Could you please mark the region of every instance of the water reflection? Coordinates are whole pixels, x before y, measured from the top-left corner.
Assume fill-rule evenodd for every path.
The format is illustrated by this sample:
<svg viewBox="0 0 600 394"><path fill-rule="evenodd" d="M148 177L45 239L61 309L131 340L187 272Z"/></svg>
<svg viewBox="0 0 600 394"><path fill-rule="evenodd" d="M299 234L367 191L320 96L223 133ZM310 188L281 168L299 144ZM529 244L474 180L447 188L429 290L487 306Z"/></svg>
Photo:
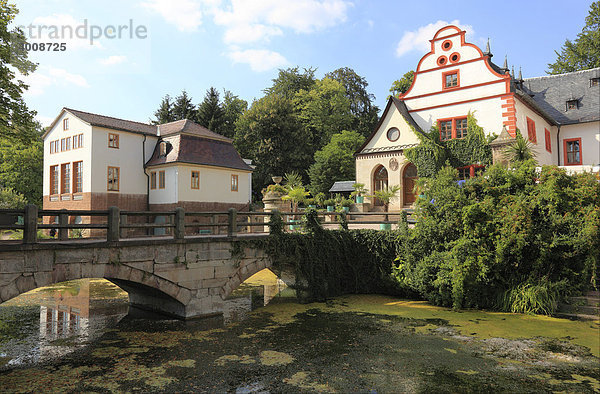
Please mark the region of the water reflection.
<svg viewBox="0 0 600 394"><path fill-rule="evenodd" d="M225 301L224 306L223 319L225 324L229 324L246 319L249 313L253 310L259 307L265 306L277 296L287 296L290 291L283 291L287 289L287 285L271 271L267 268L253 275L240 285Z"/></svg>
<svg viewBox="0 0 600 394"><path fill-rule="evenodd" d="M103 279L81 279L36 289L13 299L0 306L0 366L11 367L23 364L36 363L63 356L89 343L103 334L106 328L113 327L128 313L128 294L113 284Z"/></svg>
<svg viewBox="0 0 600 394"><path fill-rule="evenodd" d="M127 293L109 281L102 279L82 279L62 283L30 291L0 305L0 370L26 364L33 364L59 358L91 343L110 329L119 329L135 321L145 324L150 320L172 320L161 315L145 312L129 306ZM293 295L285 283L266 268L245 281L224 303L224 311L222 319L201 323L221 326L245 319L253 309L266 305L276 297ZM119 323L126 316L126 321Z"/></svg>

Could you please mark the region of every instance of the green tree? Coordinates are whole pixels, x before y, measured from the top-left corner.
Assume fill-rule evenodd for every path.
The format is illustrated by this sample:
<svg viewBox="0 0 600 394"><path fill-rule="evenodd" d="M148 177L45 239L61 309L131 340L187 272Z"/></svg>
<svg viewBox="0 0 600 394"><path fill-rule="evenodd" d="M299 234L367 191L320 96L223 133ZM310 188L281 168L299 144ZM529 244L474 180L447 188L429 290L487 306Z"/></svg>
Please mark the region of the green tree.
<svg viewBox="0 0 600 394"><path fill-rule="evenodd" d="M10 188L4 188L0 187L0 209L23 209L27 205L27 201L25 197L17 192Z"/></svg>
<svg viewBox="0 0 600 394"><path fill-rule="evenodd" d="M26 76L34 71L36 67L34 63L28 60L28 54L23 45L25 37L21 29L9 27L18 12L16 5L10 4L5 0L1 0L0 5L0 138L17 138L22 141L27 141L35 137L36 122L34 120L35 113L29 110L22 97L23 92L27 89L27 85L16 78L16 72Z"/></svg>
<svg viewBox="0 0 600 394"><path fill-rule="evenodd" d="M574 41L567 39L563 45L560 52L555 51L557 58L555 62L548 64L549 69L548 74L558 74L600 67L600 1L596 1L591 4L589 13L585 20L586 23L581 32Z"/></svg>
<svg viewBox="0 0 600 394"><path fill-rule="evenodd" d="M191 98L184 89L181 94L175 98L173 106L173 112L174 120L180 120L184 119L195 120L196 118L196 111L195 107L192 102L192 98Z"/></svg>
<svg viewBox="0 0 600 394"><path fill-rule="evenodd" d="M172 101L171 102L171 98L167 93L163 98L159 107L155 112L154 115L156 119L151 122L153 124L162 124L171 122L176 120L173 107L174 105Z"/></svg>
<svg viewBox="0 0 600 394"><path fill-rule="evenodd" d="M203 102L198 106L197 115L197 122L208 129L218 133L220 132L224 122L224 111L220 101L219 92L214 87L210 87L207 91Z"/></svg>
<svg viewBox="0 0 600 394"><path fill-rule="evenodd" d="M35 204L41 207L42 199L43 150L42 141L38 133L38 139L33 140L25 145L20 142L16 142L7 140L0 143L0 187L5 188L9 188L25 198L28 203Z"/></svg>
<svg viewBox="0 0 600 394"><path fill-rule="evenodd" d="M244 100L233 94L232 92L225 90L224 92L224 96L222 105L224 114L223 117L223 123L219 132L225 136L230 138L234 138L235 132L235 124L238 119L248 108L248 103Z"/></svg>
<svg viewBox="0 0 600 394"><path fill-rule="evenodd" d="M330 140L332 135L341 132L342 130L349 129L353 122L353 118L350 107L350 101L346 96L344 87L337 81L327 78L321 80L317 80L313 87L309 90L300 90L294 98L294 102L298 111L298 116L307 129L308 133L312 136L310 143L312 142L313 152L322 147Z"/></svg>
<svg viewBox="0 0 600 394"><path fill-rule="evenodd" d="M256 168L253 174L253 188L255 196L259 196L262 189L271 182L271 176L296 171L305 176L307 170L312 161L312 151L306 142L309 138L306 130L298 119L292 101L282 96L271 94L253 102L250 108L236 121L236 134L234 140L234 145L243 157L252 159Z"/></svg>
<svg viewBox="0 0 600 394"><path fill-rule="evenodd" d="M315 74L316 69L310 68L306 69L301 73L298 67L293 67L295 68L281 69L279 71L278 77L272 80L274 85L264 90L267 95L274 94L281 95L290 99L294 97L296 93L302 90L308 91L312 88L316 81Z"/></svg>
<svg viewBox="0 0 600 394"><path fill-rule="evenodd" d="M530 160L535 158L534 147L532 143L527 139L524 138L518 130L514 142L505 148L504 153L504 158L512 163L525 161Z"/></svg>
<svg viewBox="0 0 600 394"><path fill-rule="evenodd" d="M314 155L315 161L309 170L310 184L310 190L313 195L320 193L327 193L335 181L346 180L353 180L355 177L355 161L353 155L364 142L365 137L355 131L344 130L341 133L332 135L331 141Z"/></svg>
<svg viewBox="0 0 600 394"><path fill-rule="evenodd" d="M325 77L335 80L341 83L345 90L345 93L350 102L350 110L354 118L351 129L356 130L362 135L367 136L372 132L378 120L378 116L379 108L373 104L375 96L367 92L367 88L368 84L365 78L358 75L353 69L347 67L343 67L326 74Z"/></svg>
<svg viewBox="0 0 600 394"><path fill-rule="evenodd" d="M393 82L391 87L389 90L393 96L397 96L401 94L406 93L412 84L414 77L414 71L411 70L404 74L402 78Z"/></svg>

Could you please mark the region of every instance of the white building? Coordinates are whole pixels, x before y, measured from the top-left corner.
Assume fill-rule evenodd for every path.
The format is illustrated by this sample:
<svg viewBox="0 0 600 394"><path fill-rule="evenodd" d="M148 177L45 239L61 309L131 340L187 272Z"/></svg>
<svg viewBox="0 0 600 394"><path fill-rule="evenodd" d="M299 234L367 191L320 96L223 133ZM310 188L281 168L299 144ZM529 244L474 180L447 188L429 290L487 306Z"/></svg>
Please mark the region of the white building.
<svg viewBox="0 0 600 394"><path fill-rule="evenodd" d="M486 133L500 135L499 140L510 140L515 137L517 129L534 144L536 158L540 165L549 164L563 166L572 171L596 170L600 160L600 68L565 74L526 79L510 75L506 61L502 68L492 63L489 48L484 52L474 44L465 41L465 32L454 26L446 26L438 31L431 40L431 49L418 63L412 85L404 95L390 98L375 130L356 154L356 182L363 183L372 191L393 185L400 185L402 189L399 197L389 207L396 210L414 203L413 185L418 175L415 166L406 159L403 151L420 143L416 133L430 130L433 125L438 125L441 140L466 137L466 114L473 114ZM463 170L464 176L472 175L477 163Z"/></svg>
<svg viewBox="0 0 600 394"><path fill-rule="evenodd" d="M179 205L188 210L203 211L226 210L231 207L241 210L247 209L251 200L251 178L252 168L241 158L229 139L188 120L177 121L157 126L63 108L44 135L43 209L105 210L112 205L124 210L138 211L155 210L172 210Z"/></svg>

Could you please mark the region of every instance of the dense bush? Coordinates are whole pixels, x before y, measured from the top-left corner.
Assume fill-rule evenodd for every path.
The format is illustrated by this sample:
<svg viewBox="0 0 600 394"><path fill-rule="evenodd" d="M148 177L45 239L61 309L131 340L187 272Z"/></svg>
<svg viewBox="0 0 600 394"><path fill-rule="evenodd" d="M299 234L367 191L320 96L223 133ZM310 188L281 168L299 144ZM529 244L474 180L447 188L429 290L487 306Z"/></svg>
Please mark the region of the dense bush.
<svg viewBox="0 0 600 394"><path fill-rule="evenodd" d="M513 170L493 165L481 176L468 180L462 185L457 183L457 171L449 167L444 168L434 177L427 179L423 186L425 196L417 201L417 223L401 244L393 274L402 288L419 294L435 304L456 307L493 308L516 312L550 313L554 311L557 299L569 293L597 287L598 265L600 258L600 185L593 174L567 175L565 171L553 166L542 167L541 173L536 173L534 161L517 164Z"/></svg>

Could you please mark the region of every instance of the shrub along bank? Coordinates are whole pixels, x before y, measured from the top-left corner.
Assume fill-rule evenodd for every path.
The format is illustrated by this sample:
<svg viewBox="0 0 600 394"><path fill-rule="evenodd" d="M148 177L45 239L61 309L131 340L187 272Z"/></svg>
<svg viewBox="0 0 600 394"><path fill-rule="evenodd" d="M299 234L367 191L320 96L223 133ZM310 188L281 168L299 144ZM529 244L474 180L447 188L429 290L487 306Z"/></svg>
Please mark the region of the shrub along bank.
<svg viewBox="0 0 600 394"><path fill-rule="evenodd" d="M314 210L308 210L303 219L304 233L284 233L280 216L273 217L272 225L275 236L261 242L276 263L295 266L299 278L298 289L308 298L314 300L347 293L382 293L424 298L437 305L459 308L483 308L517 312L551 314L560 297L597 287L600 252L600 184L592 174L567 175L564 170L549 165L537 174L534 162L524 162L511 169L492 165L482 175L459 184L457 171L449 167L441 169L434 177L423 179L420 189L424 195L418 199L416 212L417 224L411 229L404 220L396 231L350 230L325 231L319 224Z"/></svg>

